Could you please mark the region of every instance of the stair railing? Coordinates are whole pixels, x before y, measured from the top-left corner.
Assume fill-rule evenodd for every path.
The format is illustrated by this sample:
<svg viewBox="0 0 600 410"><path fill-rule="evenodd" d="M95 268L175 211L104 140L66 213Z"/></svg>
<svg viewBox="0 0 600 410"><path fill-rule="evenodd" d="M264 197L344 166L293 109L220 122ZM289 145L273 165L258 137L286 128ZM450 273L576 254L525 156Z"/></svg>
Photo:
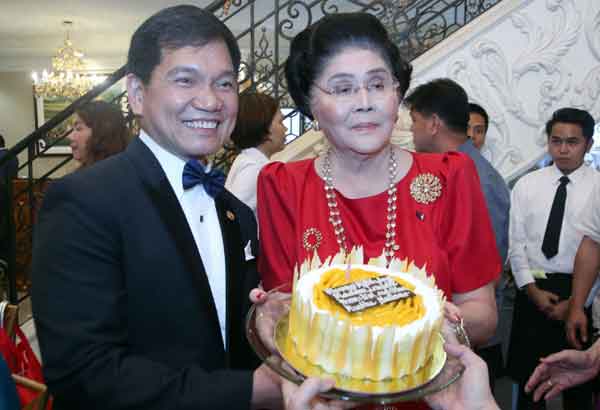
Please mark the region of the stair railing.
<svg viewBox="0 0 600 410"><path fill-rule="evenodd" d="M205 8L214 13L234 31L242 52L240 83L245 92L257 90L271 95L279 100L282 108L295 108L288 93L284 77L284 67L291 40L296 34L325 15L341 12L369 12L381 19L405 56L411 60L447 37L502 0L377 0L368 1L350 0L272 0L272 6L265 10L266 0L232 0L227 14L223 11L224 0L216 0ZM27 160L19 169L27 172L27 182L24 190L13 195L8 181L9 200L25 193L27 198L28 215L31 226L27 227L15 226L12 206L7 207L6 215L11 233L18 229L26 229L27 235L26 243L18 245L13 234L9 243L8 274L8 292L11 303L18 303L15 256L17 247L23 248L31 245L33 227L38 201L34 190L67 164L73 158L68 154L57 164L42 175L34 178L34 163L68 135L68 131L41 147L38 143L70 117L79 108L102 94L125 76L127 69L123 66L98 85L13 146L0 161L0 166L14 156L26 152ZM288 137L288 141L298 137L312 127L312 122L293 109L287 116L297 118L297 126ZM226 162L232 147L226 147L219 158ZM235 29L240 21L244 23L242 30ZM28 218L15 218L20 221Z"/></svg>

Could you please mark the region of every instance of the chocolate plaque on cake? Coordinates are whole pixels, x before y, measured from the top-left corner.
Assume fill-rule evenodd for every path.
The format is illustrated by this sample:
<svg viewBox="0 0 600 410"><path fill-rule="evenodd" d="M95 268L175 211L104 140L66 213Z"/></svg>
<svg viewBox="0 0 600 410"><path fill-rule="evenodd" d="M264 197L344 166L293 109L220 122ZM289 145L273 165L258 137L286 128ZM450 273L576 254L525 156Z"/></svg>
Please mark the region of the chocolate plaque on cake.
<svg viewBox="0 0 600 410"><path fill-rule="evenodd" d="M351 313L360 312L372 307L378 306L395 301L410 298L416 296L413 292L400 284L392 278L387 276L380 276L360 280L332 288L325 289L324 292L344 308L347 312Z"/></svg>

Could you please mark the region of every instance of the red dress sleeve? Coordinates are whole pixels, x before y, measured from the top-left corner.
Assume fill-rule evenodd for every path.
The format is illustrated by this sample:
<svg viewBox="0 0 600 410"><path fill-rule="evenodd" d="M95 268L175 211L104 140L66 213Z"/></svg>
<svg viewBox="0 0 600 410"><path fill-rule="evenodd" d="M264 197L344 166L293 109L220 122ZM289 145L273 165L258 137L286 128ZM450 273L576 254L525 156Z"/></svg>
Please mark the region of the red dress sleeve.
<svg viewBox="0 0 600 410"><path fill-rule="evenodd" d="M294 177L286 168L286 164L278 162L265 165L259 175L257 187L257 206L259 226L260 248L258 260L258 266L262 279L264 289L268 290L285 283L291 285L286 290L290 292L294 266L297 264L295 237L297 219L296 200L296 190Z"/></svg>
<svg viewBox="0 0 600 410"><path fill-rule="evenodd" d="M449 169L447 184L447 199L445 212L441 215L440 226L440 237L444 242L443 246L447 252L449 260L449 267L450 285L453 293L462 293L477 289L497 279L501 272L502 266L497 249L490 218L482 191L480 181L473 161L466 155L455 153L448 153L447 157Z"/></svg>

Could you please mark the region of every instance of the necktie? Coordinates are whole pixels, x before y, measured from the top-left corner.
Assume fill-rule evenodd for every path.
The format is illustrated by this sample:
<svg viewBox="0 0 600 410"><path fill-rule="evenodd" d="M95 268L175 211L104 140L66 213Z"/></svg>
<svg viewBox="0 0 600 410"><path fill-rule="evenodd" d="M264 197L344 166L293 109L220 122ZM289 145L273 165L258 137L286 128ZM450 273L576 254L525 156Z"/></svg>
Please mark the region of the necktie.
<svg viewBox="0 0 600 410"><path fill-rule="evenodd" d="M567 192L566 185L570 182L568 177L562 176L560 179L560 184L557 189L555 194L547 224L542 246L542 251L547 258L550 259L558 253L559 241L562 224L564 213Z"/></svg>
<svg viewBox="0 0 600 410"><path fill-rule="evenodd" d="M182 176L182 183L185 190L189 189L199 184L203 185L206 192L213 198L220 193L223 189L225 178L224 174L219 169L212 169L208 172L206 172L203 165L198 160L189 160L185 165Z"/></svg>

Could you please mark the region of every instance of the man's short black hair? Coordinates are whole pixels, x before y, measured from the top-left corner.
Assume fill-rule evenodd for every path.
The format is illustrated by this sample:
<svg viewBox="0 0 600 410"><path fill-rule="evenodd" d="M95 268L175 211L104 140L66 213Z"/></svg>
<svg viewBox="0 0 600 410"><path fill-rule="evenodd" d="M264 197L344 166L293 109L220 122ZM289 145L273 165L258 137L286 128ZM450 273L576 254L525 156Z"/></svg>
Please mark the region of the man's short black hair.
<svg viewBox="0 0 600 410"><path fill-rule="evenodd" d="M554 112L551 118L546 125L546 133L549 138L551 135L553 126L557 123L566 123L579 125L585 138L589 141L594 135L595 122L592 116L586 111L574 108L561 108Z"/></svg>
<svg viewBox="0 0 600 410"><path fill-rule="evenodd" d="M469 119L469 106L467 94L461 86L453 80L446 78L440 78L421 85L417 87L405 98L404 102L408 108L428 117L435 114L443 121L448 128L456 132L466 133Z"/></svg>
<svg viewBox="0 0 600 410"><path fill-rule="evenodd" d="M240 51L235 37L225 24L214 15L198 7L189 5L181 5L163 9L146 20L135 32L132 37L128 54L127 71L137 76L144 84L148 84L153 70L160 64L163 50L176 50L188 46L201 47L213 41L223 41L229 51L234 69L237 73L240 63Z"/></svg>
<svg viewBox="0 0 600 410"><path fill-rule="evenodd" d="M469 114L471 113L475 113L480 115L483 117L484 121L485 132L487 133L488 128L489 124L489 117L486 111L483 107L478 104L474 103L469 103Z"/></svg>

